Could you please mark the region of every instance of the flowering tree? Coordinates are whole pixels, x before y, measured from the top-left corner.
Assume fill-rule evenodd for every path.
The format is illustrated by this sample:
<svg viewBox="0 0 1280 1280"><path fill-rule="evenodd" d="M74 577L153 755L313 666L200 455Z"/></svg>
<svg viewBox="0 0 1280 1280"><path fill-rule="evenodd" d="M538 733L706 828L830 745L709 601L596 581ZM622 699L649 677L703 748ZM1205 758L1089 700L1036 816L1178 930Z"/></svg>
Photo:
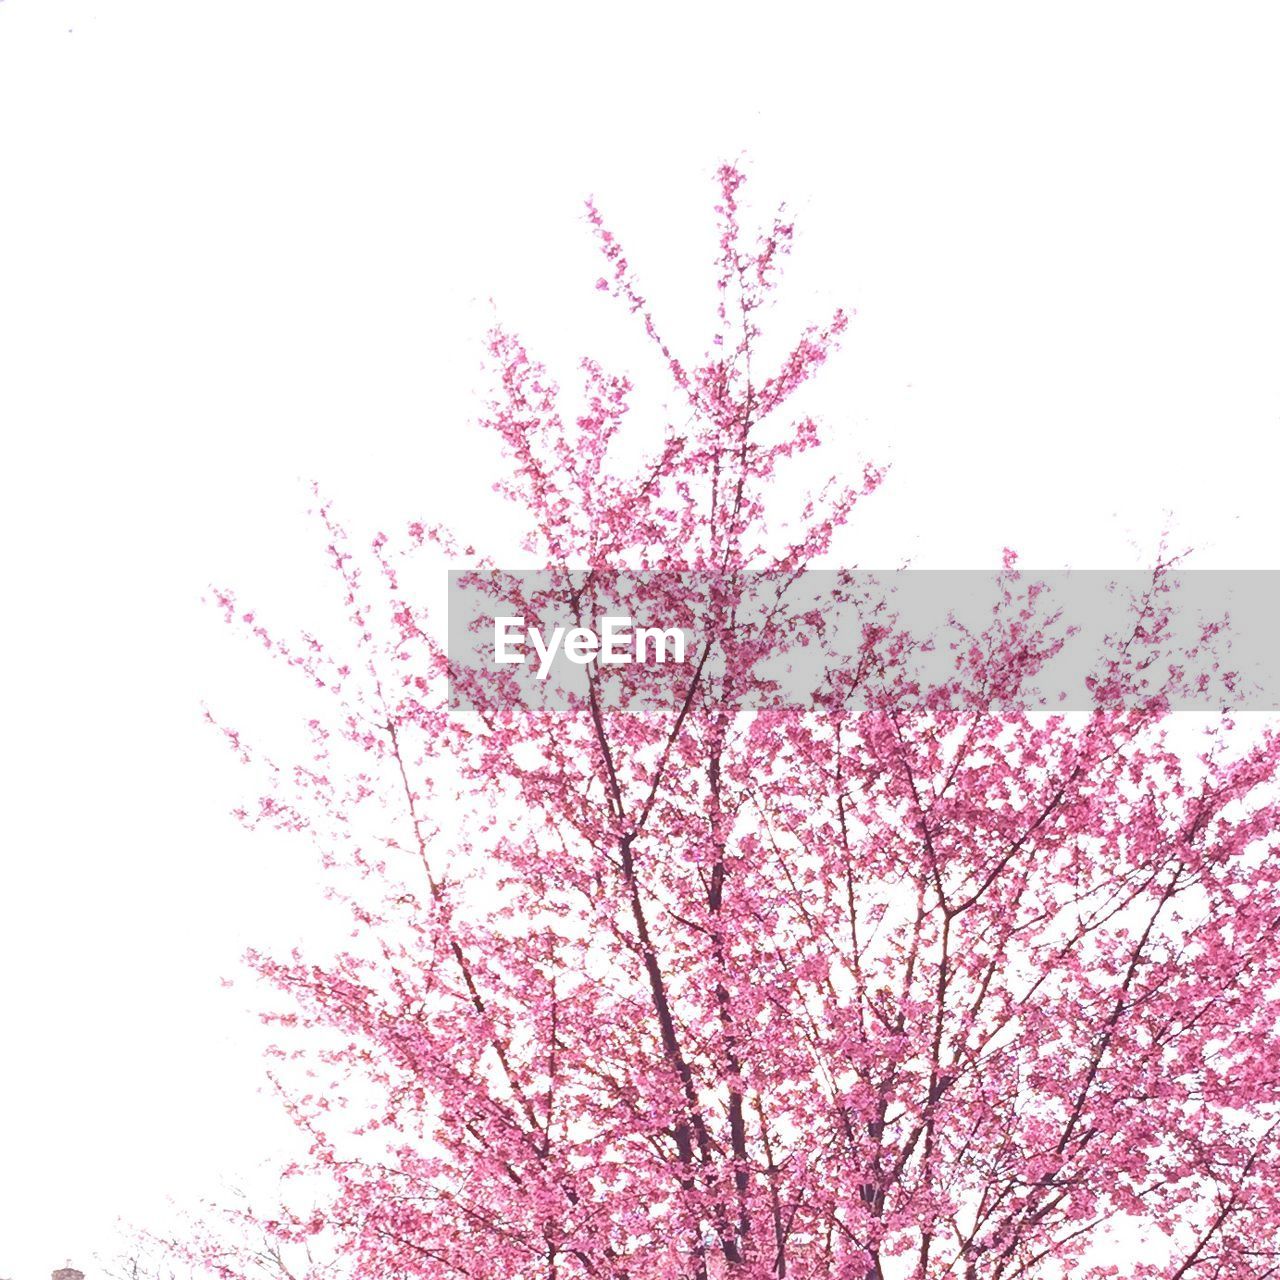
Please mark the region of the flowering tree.
<svg viewBox="0 0 1280 1280"><path fill-rule="evenodd" d="M406 558L442 549L466 565L494 566L424 523L359 547L322 507L355 638L347 648L284 640L224 592L221 607L304 678L329 709L306 720L314 752L297 765L257 760L268 785L241 817L309 833L357 921L350 952L325 959L252 955L253 966L282 993L283 1056L304 1058L314 1079L280 1072L311 1159L286 1171L324 1192L305 1212L282 1210L260 1224L281 1248L330 1249L325 1274L372 1277L821 1278L1103 1276L1254 1280L1280 1273L1280 1051L1273 1000L1280 971L1280 880L1274 860L1276 739L1240 739L1223 725L1193 754L1170 745L1167 688L1150 686L1150 659L1161 633L1160 576L1130 635L1102 660L1087 712L1052 716L1020 708L1016 694L1053 648L1047 621L1009 563L1005 611L958 656L954 679L934 690L911 684L898 660L909 640L876 624L806 703L771 695L760 662L804 642L781 607L767 626L741 622L747 582L770 581L780 602L797 575L829 554L854 505L878 486L877 471L817 492L798 513L774 512L776 472L820 441L816 422L789 418L789 401L834 350L846 316L805 332L776 368L762 369L760 319L792 235L781 216L755 239L740 227L740 172L719 172L718 315L708 357L690 365L668 348L622 249L592 205L587 214L608 266L599 284L638 316L682 405L681 421L639 469L616 469L611 446L628 406L629 382L584 362L585 399L576 410L512 334L491 335L497 390L486 417L512 461L503 492L527 518L530 550L578 608L582 584L636 569L661 574L668 611L703 601L701 639L687 663L664 671L587 669L586 685L553 706L521 698L508 675L462 668L404 586ZM202 1260L223 1276L249 1275L252 1265L212 1246ZM1139 1260L1113 1266L1121 1240L1143 1241ZM238 731L220 726L238 752L255 757Z"/></svg>

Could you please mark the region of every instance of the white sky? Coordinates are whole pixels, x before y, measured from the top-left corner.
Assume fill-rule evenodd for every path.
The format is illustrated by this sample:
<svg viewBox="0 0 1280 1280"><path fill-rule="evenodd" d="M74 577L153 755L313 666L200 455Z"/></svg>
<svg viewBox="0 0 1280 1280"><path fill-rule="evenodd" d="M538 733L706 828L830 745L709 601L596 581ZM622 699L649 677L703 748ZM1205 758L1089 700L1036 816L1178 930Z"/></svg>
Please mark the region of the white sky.
<svg viewBox="0 0 1280 1280"><path fill-rule="evenodd" d="M787 314L817 320L838 301L859 312L818 401L838 428L830 462L893 461L892 480L856 527L858 563L991 567L1008 543L1032 566L1130 567L1148 558L1169 513L1201 566L1280 567L1274 496L1280 422L1280 16L1272 4L472 5L245 0L0 0L0 499L5 567L0 924L0 1274L28 1280L109 1247L114 1216L161 1222L164 1196L213 1193L281 1139L275 1108L258 1095L257 1033L240 990L219 987L248 943L287 944L323 933L305 850L243 835L226 814L242 780L198 718L201 699L270 719L293 689L236 644L197 602L211 580L302 623L324 606L301 478L317 477L357 528L423 514L486 529L492 446L469 431L488 299L571 379L574 354L619 352L641 378L656 366L591 284L599 272L578 210L592 191L612 218L677 344L695 341L712 246L710 173L721 159L746 155L758 200L788 199L801 221Z"/></svg>

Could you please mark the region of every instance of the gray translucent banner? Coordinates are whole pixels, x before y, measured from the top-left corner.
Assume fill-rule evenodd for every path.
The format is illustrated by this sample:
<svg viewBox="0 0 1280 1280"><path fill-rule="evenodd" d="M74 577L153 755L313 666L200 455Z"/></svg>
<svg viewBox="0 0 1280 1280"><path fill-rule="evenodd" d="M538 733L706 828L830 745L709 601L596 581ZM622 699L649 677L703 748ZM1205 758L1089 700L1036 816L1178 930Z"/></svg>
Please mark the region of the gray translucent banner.
<svg viewBox="0 0 1280 1280"><path fill-rule="evenodd" d="M1040 710L1085 711L1104 699L1126 704L1160 697L1170 710L1280 710L1280 571L1168 570L1158 572L926 570L713 574L696 573L456 571L449 575L447 623L451 697L455 706L492 706L510 698L533 706L573 706L591 693L602 701L660 705L685 696L693 680L708 695L746 704L814 705L863 702L878 697L994 701Z"/></svg>

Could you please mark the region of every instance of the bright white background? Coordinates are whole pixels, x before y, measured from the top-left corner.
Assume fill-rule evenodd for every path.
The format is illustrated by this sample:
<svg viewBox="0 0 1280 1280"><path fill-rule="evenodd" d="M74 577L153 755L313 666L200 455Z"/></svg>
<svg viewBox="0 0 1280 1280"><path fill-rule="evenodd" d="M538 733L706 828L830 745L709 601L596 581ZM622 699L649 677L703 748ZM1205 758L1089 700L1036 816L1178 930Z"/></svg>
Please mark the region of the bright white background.
<svg viewBox="0 0 1280 1280"><path fill-rule="evenodd" d="M578 212L593 191L619 229L664 324L679 345L696 340L712 245L710 174L721 159L745 156L757 199L788 198L801 222L790 295L795 316L817 319L837 301L859 312L820 401L835 429L832 466L892 461L891 482L856 528L862 565L992 566L1007 543L1031 566L1129 567L1147 560L1168 520L1202 566L1280 567L1275 492L1280 424L1280 17L1272 4L472 5L251 0L0 0L0 411L3 541L0 931L0 1274L38 1280L69 1255L91 1273L116 1215L161 1224L169 1192L186 1201L238 1179L284 1135L260 1078L249 992L219 986L248 943L287 944L324 933L305 851L242 834L227 815L241 779L198 717L202 698L271 720L295 690L235 642L198 602L207 582L229 583L290 621L328 608L301 480L317 477L358 529L425 514L485 530L493 447L470 431L489 300L566 374L577 351L619 351L642 380L657 366L591 286L599 270Z"/></svg>

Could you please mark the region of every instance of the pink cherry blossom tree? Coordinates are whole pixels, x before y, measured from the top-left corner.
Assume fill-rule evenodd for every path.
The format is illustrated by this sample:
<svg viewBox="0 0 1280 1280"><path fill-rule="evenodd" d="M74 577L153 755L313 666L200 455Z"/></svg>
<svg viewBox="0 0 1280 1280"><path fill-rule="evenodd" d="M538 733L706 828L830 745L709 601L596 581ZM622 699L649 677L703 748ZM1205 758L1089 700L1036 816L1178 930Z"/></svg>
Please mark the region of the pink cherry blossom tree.
<svg viewBox="0 0 1280 1280"><path fill-rule="evenodd" d="M629 570L660 574L667 609L700 608L701 640L688 662L663 673L595 670L557 705L524 700L508 676L460 666L406 583L415 555L493 570L511 547L483 556L425 522L360 542L320 507L352 632L345 642L286 641L226 592L220 607L298 674L328 709L305 717L312 751L294 764L259 755L237 729L218 725L260 782L242 818L308 834L354 918L351 950L331 956L253 954L281 1028L279 1082L311 1154L289 1170L307 1207L254 1215L281 1274L540 1280L1132 1277L1136 1280L1256 1280L1280 1274L1280 862L1275 861L1277 738L1220 723L1193 752L1171 742L1166 683L1150 683L1163 610L1160 570L1130 633L1102 659L1087 712L1051 715L1021 708L1015 695L1053 648L1049 619L1009 562L1005 611L958 656L954 678L936 690L912 685L899 661L911 639L872 625L807 703L770 695L761 660L806 643L794 619L743 625L747 582L786 584L839 552L842 527L882 478L873 468L814 492L800 510L778 510L777 476L820 442L819 424L791 407L847 328L843 312L807 331L770 367L759 327L793 231L781 215L756 236L744 230L738 169L719 171L718 308L706 357L689 362L670 348L625 253L593 204L587 214L607 265L598 284L637 317L681 408L658 448L637 468L614 461L631 384L587 360L575 402L510 332L490 335L496 392L484 418L511 462L502 490L523 516L529 553L566 595ZM254 1275L265 1251L192 1245L202 1265L225 1277Z"/></svg>

